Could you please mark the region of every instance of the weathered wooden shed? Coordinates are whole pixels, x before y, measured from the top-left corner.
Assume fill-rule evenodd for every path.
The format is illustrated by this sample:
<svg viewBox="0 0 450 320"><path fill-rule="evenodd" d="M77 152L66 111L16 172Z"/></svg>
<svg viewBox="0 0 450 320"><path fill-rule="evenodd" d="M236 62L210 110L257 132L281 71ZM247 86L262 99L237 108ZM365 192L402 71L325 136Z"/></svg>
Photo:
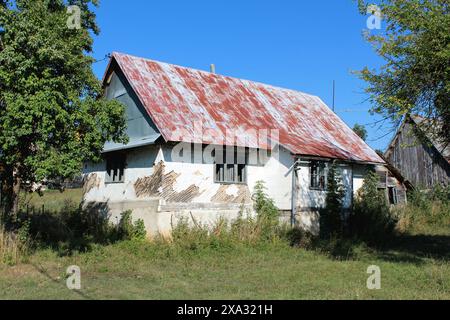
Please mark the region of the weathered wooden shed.
<svg viewBox="0 0 450 320"><path fill-rule="evenodd" d="M407 184L419 189L430 189L438 185L450 185L450 145L444 145L436 139L427 134L421 129L424 122L422 118L415 116L411 116L406 118L394 136L385 153L385 158L389 164L399 171L404 178Z"/></svg>

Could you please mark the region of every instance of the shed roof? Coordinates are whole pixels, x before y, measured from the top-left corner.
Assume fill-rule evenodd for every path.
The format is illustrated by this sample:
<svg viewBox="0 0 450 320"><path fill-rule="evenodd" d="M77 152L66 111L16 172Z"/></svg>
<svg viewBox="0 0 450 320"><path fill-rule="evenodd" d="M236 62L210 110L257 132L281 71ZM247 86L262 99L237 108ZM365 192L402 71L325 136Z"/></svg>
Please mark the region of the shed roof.
<svg viewBox="0 0 450 320"><path fill-rule="evenodd" d="M114 52L111 60L115 60L165 140L213 144L222 144L266 148L267 144L252 133L256 130L278 130L277 142L295 155L304 155L364 162L385 163L382 159L331 110L324 103L319 97L292 90L280 88L260 83L229 77ZM232 132L237 136L234 140L227 139Z"/></svg>
<svg viewBox="0 0 450 320"><path fill-rule="evenodd" d="M424 130L426 136L430 141L439 153L450 163L450 144L443 142L441 138L434 132L430 132L430 130L426 130L428 126L429 121L424 118L417 115L412 115L410 118L420 129ZM424 126L425 128L421 127ZM440 128L442 127L437 127Z"/></svg>

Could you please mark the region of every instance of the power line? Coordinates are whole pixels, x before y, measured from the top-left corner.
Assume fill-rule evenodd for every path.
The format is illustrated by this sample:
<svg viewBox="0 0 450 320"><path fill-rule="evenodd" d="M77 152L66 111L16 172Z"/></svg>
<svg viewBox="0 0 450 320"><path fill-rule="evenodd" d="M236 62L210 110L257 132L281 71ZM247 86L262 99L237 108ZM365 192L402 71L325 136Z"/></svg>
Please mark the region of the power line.
<svg viewBox="0 0 450 320"><path fill-rule="evenodd" d="M102 62L106 60L111 58L111 54L109 53L107 54L106 54L104 58L99 60L95 60L93 63L95 64L96 63Z"/></svg>
<svg viewBox="0 0 450 320"><path fill-rule="evenodd" d="M332 107L334 113L335 110L335 80L333 80L333 96Z"/></svg>

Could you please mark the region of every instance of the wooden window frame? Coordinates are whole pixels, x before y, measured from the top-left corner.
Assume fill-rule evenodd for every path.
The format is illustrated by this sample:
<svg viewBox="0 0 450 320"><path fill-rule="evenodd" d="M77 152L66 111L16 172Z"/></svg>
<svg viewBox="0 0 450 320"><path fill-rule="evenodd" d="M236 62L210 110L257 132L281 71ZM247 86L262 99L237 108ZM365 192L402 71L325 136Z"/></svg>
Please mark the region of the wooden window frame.
<svg viewBox="0 0 450 320"><path fill-rule="evenodd" d="M315 160L311 160L309 166L309 186L310 190L321 191L326 191L328 182L327 180L328 178L328 169L327 162L323 161ZM322 184L320 183L321 179L322 178L323 178L323 182ZM313 174L314 170L317 170L317 172ZM314 181L317 180L314 184L313 180Z"/></svg>
<svg viewBox="0 0 450 320"><path fill-rule="evenodd" d="M105 180L105 184L121 184L125 183L125 170L127 165L126 160L127 158L125 153L121 152L116 152L105 155L106 168L105 169L106 173ZM111 175L112 172L112 177Z"/></svg>
<svg viewBox="0 0 450 320"><path fill-rule="evenodd" d="M387 188L388 196L388 200L390 205L397 205L398 203L398 195L397 188L395 187L389 187ZM391 199L391 195L392 197L392 202ZM391 193L392 190L392 195Z"/></svg>
<svg viewBox="0 0 450 320"><path fill-rule="evenodd" d="M227 184L235 184L248 185L248 148L245 148L245 163L241 164L237 163L238 152L236 147L233 148L234 152L233 159L233 163L227 162L226 152L228 151L228 147L224 147L223 154L223 163L217 163L217 159L214 163L213 170L214 179L214 183L226 185ZM229 177L230 172L232 172L232 178ZM240 175L243 178L239 179Z"/></svg>

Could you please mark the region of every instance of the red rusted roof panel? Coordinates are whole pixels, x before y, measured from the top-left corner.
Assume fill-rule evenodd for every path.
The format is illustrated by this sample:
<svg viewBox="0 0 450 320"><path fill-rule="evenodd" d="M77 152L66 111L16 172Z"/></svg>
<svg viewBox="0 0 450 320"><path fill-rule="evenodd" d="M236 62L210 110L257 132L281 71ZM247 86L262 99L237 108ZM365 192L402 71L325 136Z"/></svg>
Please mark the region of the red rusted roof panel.
<svg viewBox="0 0 450 320"><path fill-rule="evenodd" d="M278 130L277 141L294 154L359 161L383 163L384 161L363 141L332 111L318 97L299 92L250 81L228 77L118 53L114 53L113 57L117 62L166 141L183 141L187 142L241 145L264 148L268 147L267 142L255 133L259 130Z"/></svg>

